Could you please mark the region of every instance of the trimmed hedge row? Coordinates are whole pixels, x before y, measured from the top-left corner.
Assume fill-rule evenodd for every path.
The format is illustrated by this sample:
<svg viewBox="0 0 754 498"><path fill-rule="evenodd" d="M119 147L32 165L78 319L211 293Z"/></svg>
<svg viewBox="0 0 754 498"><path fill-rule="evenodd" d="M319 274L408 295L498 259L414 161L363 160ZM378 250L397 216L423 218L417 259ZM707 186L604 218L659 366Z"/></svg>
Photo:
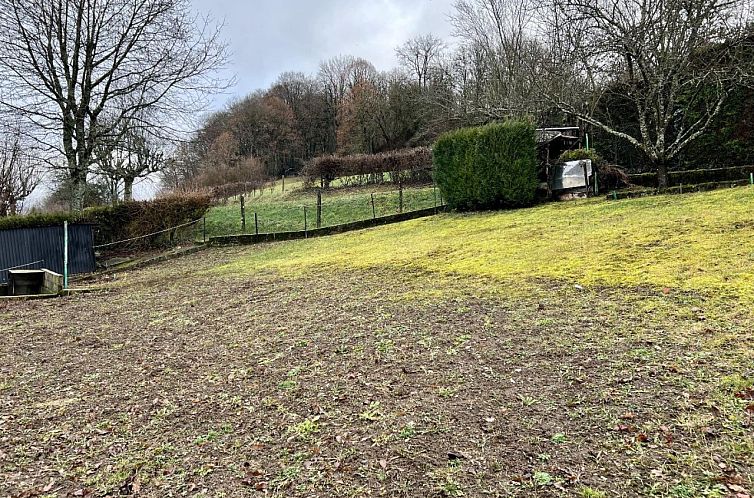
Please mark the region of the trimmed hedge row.
<svg viewBox="0 0 754 498"><path fill-rule="evenodd" d="M209 190L212 200L217 201L246 194L267 188L272 182L261 180L254 182L241 182L233 183L212 187Z"/></svg>
<svg viewBox="0 0 754 498"><path fill-rule="evenodd" d="M673 171L669 171L669 186L692 185L707 183L736 181L748 178L751 173L754 173L754 165L736 167ZM630 174L629 178L632 185L649 187L652 188L657 186L657 173L644 173L640 174Z"/></svg>
<svg viewBox="0 0 754 498"><path fill-rule="evenodd" d="M0 230L8 229L35 228L61 225L65 221L72 223L90 223L94 225L95 245L101 245L144 236L170 228L185 224L202 218L210 207L211 201L209 195L196 193L167 196L150 201L122 203L116 206L106 206L86 209L81 213L61 213L11 217L0 219ZM164 235L147 238L128 245L129 249L142 249L164 247L170 240L170 233Z"/></svg>
<svg viewBox="0 0 754 498"><path fill-rule="evenodd" d="M439 138L434 148L435 179L448 205L454 209L465 210L528 206L534 202L538 181L537 147L534 127L528 123L518 122L508 122L480 127L462 129L445 134Z"/></svg>
<svg viewBox="0 0 754 498"><path fill-rule="evenodd" d="M71 223L88 221L84 213L79 214L69 213L51 213L49 214L37 214L24 216L20 215L0 218L0 230L31 228L38 228L63 225L64 221Z"/></svg>
<svg viewBox="0 0 754 498"><path fill-rule="evenodd" d="M615 200L628 199L659 195L668 195L685 194L699 192L706 192L720 189L740 187L745 186L749 184L749 180L733 180L735 181L712 182L694 185L688 184L670 187L666 189L659 189L655 188L639 190L611 191L606 196L606 200Z"/></svg>
<svg viewBox="0 0 754 498"><path fill-rule="evenodd" d="M163 197L150 201L124 203L113 207L103 207L93 208L85 212L86 217L95 224L95 244L105 244L149 235L170 228L193 222L202 218L211 206L211 200L208 195L196 193ZM128 244L126 248L137 248L142 249L164 247L171 242L171 233L165 233Z"/></svg>
<svg viewBox="0 0 754 498"><path fill-rule="evenodd" d="M309 183L319 182L323 188L327 188L334 180L350 177L357 177L357 183L380 183L384 181L384 173L388 173L392 182L407 182L431 181L432 155L431 149L424 147L370 155L362 154L343 156L324 156L316 158L305 165L302 174Z"/></svg>

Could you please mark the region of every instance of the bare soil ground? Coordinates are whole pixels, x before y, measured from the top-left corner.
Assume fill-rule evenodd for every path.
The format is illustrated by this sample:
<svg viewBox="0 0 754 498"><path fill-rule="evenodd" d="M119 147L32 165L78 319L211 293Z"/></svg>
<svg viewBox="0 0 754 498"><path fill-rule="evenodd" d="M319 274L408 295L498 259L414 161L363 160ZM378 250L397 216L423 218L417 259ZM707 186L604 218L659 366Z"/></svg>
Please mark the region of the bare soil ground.
<svg viewBox="0 0 754 498"><path fill-rule="evenodd" d="M299 496L303 497L578 496L748 496L754 488L754 342L752 312L740 303L713 306L698 295L642 289L582 289L554 281L528 282L532 290L522 294L503 281L389 269L326 271L291 277L268 271L239 276L216 274L212 269L255 248L207 251L101 282L102 291L61 300L0 303L0 496L24 497L113 496Z"/></svg>

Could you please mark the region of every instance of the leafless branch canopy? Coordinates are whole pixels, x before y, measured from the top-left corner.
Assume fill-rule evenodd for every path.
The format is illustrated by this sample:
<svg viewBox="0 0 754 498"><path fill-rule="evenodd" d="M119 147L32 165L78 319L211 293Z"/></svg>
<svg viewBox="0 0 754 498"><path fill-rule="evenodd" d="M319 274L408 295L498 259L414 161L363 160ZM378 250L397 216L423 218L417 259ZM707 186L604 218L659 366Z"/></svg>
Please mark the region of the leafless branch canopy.
<svg viewBox="0 0 754 498"><path fill-rule="evenodd" d="M209 20L191 14L189 0L0 0L0 68L4 76L0 84L0 105L27 118L41 130L40 139L66 157L66 168L72 181L79 186L85 184L96 146L124 129L124 124L137 124L144 115L162 117L199 106L203 96L223 85L213 77L215 70L225 62L225 47ZM147 122L141 126L159 126L161 123ZM72 207L81 208L79 197Z"/></svg>
<svg viewBox="0 0 754 498"><path fill-rule="evenodd" d="M22 211L24 202L38 186L40 181L40 170L39 165L24 146L23 136L18 128L14 129L0 129L0 217L10 216L18 214Z"/></svg>

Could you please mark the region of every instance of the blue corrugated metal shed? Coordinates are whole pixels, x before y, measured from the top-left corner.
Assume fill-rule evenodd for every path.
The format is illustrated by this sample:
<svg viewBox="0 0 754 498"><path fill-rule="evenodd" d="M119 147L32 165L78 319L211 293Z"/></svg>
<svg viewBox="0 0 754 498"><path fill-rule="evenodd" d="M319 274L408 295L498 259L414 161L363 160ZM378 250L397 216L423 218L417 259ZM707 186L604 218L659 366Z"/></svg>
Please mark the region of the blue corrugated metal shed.
<svg viewBox="0 0 754 498"><path fill-rule="evenodd" d="M7 282L8 274L7 269L22 267L26 269L36 269L45 268L63 274L63 244L64 238L62 225L53 227L0 230L0 283ZM95 271L96 267L92 226L88 224L74 224L69 226L69 274L89 273Z"/></svg>

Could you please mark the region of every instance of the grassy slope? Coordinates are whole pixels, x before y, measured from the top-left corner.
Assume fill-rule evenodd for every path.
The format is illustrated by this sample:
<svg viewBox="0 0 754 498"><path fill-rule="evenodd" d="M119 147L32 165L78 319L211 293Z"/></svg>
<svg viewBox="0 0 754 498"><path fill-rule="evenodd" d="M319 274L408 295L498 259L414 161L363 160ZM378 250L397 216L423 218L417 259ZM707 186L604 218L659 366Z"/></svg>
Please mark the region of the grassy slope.
<svg viewBox="0 0 754 498"><path fill-rule="evenodd" d="M314 227L316 222L316 193L312 190L304 191L300 180L286 180L286 193L279 182L271 191L267 190L259 196L253 196L246 199L247 225L247 232L254 232L254 212L258 215L260 233L304 230L303 208L307 207L308 227ZM329 226L367 219L373 217L370 193L374 193L376 216L383 216L397 213L399 205L398 193L393 186L351 189L334 189L323 194L322 226ZM233 199L226 205L218 206L210 210L207 216L207 226L208 236L242 233L240 203L239 199ZM404 190L404 211L409 211L433 207L435 202L433 188L408 188Z"/></svg>
<svg viewBox="0 0 754 498"><path fill-rule="evenodd" d="M502 213L450 215L318 240L210 250L101 282L108 291L58 300L0 304L0 496L94 496L129 492L151 497L206 492L207 496L349 496L693 497L750 496L754 487L754 320L751 291L754 190L740 190L609 203L599 200ZM600 284L579 291L573 283Z"/></svg>
<svg viewBox="0 0 754 498"><path fill-rule="evenodd" d="M364 268L377 266L404 267L441 272L519 280L523 279L554 278L584 285L617 286L645 286L754 300L754 190L743 188L703 194L652 197L609 203L600 199L546 205L527 210L469 215L451 214L340 236L272 246L262 251L254 251L247 257L227 267L226 271L253 270L262 267L297 271L329 265Z"/></svg>

